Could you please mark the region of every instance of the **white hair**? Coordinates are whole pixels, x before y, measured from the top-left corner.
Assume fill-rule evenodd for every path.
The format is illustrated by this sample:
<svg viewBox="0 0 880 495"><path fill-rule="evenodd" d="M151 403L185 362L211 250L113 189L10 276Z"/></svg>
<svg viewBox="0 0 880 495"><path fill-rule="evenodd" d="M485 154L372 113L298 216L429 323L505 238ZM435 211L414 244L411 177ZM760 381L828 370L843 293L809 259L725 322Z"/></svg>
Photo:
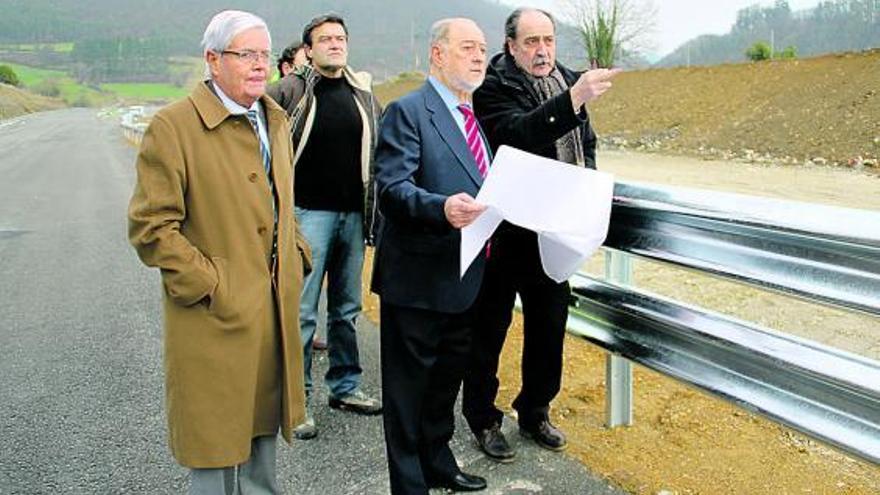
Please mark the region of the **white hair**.
<svg viewBox="0 0 880 495"><path fill-rule="evenodd" d="M430 29L430 45L434 45L443 42L448 42L448 36L450 25L456 19L452 18L444 18L433 23Z"/></svg>
<svg viewBox="0 0 880 495"><path fill-rule="evenodd" d="M235 10L225 10L215 15L211 20L205 30L202 41L203 57L210 51L220 53L228 48L234 37L244 31L255 28L260 28L266 31L271 48L271 38L268 27L264 20L252 13ZM206 62L205 72L208 79L212 77L209 67Z"/></svg>
<svg viewBox="0 0 880 495"><path fill-rule="evenodd" d="M444 18L433 23L430 29L430 37L428 58L429 66L432 62L432 54L434 46L438 46L444 49L448 46L449 39L448 37L451 25L456 19L454 18Z"/></svg>

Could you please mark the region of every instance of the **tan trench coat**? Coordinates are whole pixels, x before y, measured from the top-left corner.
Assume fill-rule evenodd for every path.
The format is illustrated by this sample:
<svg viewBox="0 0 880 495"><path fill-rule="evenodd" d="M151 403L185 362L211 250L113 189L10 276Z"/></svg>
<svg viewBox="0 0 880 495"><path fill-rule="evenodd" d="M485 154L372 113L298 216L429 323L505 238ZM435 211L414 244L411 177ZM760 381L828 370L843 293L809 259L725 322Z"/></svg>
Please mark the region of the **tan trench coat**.
<svg viewBox="0 0 880 495"><path fill-rule="evenodd" d="M164 290L166 404L171 452L180 464L194 468L212 468L237 465L249 459L251 440L255 436L276 434L278 427L289 442L292 428L304 420L304 389L298 306L305 264L310 267L308 247L297 228L293 212L292 151L286 112L268 97L263 97L271 146L272 172L278 195L278 259L274 284L271 263L273 215L272 198L260 156L258 140L245 116L232 116L205 83L200 83L190 96L157 112L145 134L137 160L137 182L129 208L129 239L146 266L160 267Z"/></svg>

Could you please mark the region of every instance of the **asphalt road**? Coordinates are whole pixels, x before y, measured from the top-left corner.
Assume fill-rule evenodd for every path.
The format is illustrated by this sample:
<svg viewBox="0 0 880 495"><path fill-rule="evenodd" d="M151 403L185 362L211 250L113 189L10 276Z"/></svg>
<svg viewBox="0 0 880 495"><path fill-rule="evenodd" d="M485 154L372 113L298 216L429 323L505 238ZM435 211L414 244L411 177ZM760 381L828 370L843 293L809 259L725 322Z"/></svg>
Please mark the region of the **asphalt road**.
<svg viewBox="0 0 880 495"><path fill-rule="evenodd" d="M161 345L160 286L158 272L143 267L127 242L125 213L134 180L135 149L124 140L116 120L88 109L67 109L0 122L0 494L76 493L143 494L185 493L188 472L176 464L166 448ZM321 432L318 440L279 445L279 481L286 494L383 494L388 492L381 419L360 417L328 409L323 389L317 394L315 414ZM521 447L517 463L501 466L483 458L460 422L453 448L466 470L489 477L488 494L591 494L620 493L566 456L547 452L524 442L508 427L510 438ZM366 392L378 394L378 330L367 322L362 322L360 335ZM315 365L319 383L327 364L322 357Z"/></svg>

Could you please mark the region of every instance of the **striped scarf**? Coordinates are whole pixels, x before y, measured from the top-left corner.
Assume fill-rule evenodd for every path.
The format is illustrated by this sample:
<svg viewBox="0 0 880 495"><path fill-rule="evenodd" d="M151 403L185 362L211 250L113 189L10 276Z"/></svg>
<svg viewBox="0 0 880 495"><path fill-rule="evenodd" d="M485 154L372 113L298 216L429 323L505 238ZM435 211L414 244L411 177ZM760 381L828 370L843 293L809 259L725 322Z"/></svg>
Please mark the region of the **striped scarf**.
<svg viewBox="0 0 880 495"><path fill-rule="evenodd" d="M578 126L555 141L557 160L584 167L585 163L581 127ZM568 86L557 67L546 77L535 77L527 72L523 71L537 93L542 104L565 91Z"/></svg>

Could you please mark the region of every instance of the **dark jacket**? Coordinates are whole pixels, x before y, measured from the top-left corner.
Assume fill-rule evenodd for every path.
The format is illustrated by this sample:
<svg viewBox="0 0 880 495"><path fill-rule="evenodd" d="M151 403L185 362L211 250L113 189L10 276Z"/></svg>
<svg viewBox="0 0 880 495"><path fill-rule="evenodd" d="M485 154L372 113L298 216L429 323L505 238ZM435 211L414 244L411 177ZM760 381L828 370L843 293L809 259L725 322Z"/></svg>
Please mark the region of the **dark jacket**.
<svg viewBox="0 0 880 495"><path fill-rule="evenodd" d="M372 245L375 238L376 216L374 205L375 189L373 183L373 160L377 139L378 124L382 111L381 107L373 94L371 86L372 79L368 72L355 72L346 66L342 72L352 90L356 104L363 120L363 136L361 148L361 177L364 187L364 234L367 244ZM306 66L286 76L267 89L267 94L283 107L291 119L291 136L294 152L293 163L295 167L304 150L313 127L314 119L314 87L322 76L310 67Z"/></svg>
<svg viewBox="0 0 880 495"><path fill-rule="evenodd" d="M582 128L584 156L587 167L595 169L596 136L590 124L589 116L584 108L577 114L573 111L569 89L541 105L539 97L521 69L517 67L512 56L500 52L491 59L484 82L475 92L473 97L475 113L487 136L493 153L502 145L508 145L532 153L557 160L555 141L578 126ZM581 75L557 63L558 69L570 87Z"/></svg>
<svg viewBox="0 0 880 495"><path fill-rule="evenodd" d="M376 156L377 197L381 213L381 227L375 254L372 283L372 290L378 294L384 303L445 313L461 313L473 304L481 284L485 263L485 254L481 253L460 278L460 257L461 231L451 226L444 213L444 203L449 196L463 191L476 197L483 181L465 138L437 91L427 82L419 89L390 104L383 118Z"/></svg>

